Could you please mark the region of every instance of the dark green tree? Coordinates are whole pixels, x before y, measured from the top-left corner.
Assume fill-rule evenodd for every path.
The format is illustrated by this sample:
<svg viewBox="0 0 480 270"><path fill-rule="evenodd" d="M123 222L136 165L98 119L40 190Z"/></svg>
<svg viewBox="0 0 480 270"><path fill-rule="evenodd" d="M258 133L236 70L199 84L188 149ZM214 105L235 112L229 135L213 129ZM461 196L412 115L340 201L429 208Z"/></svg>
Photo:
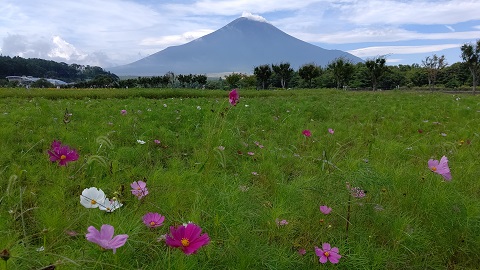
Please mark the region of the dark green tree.
<svg viewBox="0 0 480 270"><path fill-rule="evenodd" d="M272 64L272 69L279 78L280 80L281 86L284 90L286 87L287 83L290 79L294 71L290 66L290 63L279 63L281 64L277 65Z"/></svg>
<svg viewBox="0 0 480 270"><path fill-rule="evenodd" d="M365 63L369 77L370 77L373 91L377 91L378 84L380 79L388 68L386 65L386 59L384 56L380 56L373 59L367 60Z"/></svg>
<svg viewBox="0 0 480 270"><path fill-rule="evenodd" d="M244 75L240 73L232 73L226 76L225 75L225 80L231 89L232 88L236 88L240 86L240 82Z"/></svg>
<svg viewBox="0 0 480 270"><path fill-rule="evenodd" d="M305 81L308 83L308 88L311 88L312 86L312 80L320 76L321 72L321 68L312 63L308 64L305 64L300 67L298 71L298 75Z"/></svg>
<svg viewBox="0 0 480 270"><path fill-rule="evenodd" d="M336 84L336 88L342 88L347 84L348 84L354 73L355 69L354 65L350 62L342 57L341 57L339 58L338 58L334 61L329 64L328 64L327 68L332 70L333 76L335 80Z"/></svg>
<svg viewBox="0 0 480 270"><path fill-rule="evenodd" d="M473 85L472 90L474 94L476 90L478 71L480 64L480 40L477 40L475 44L466 44L462 45L461 50L461 55L463 60L467 65L470 71L472 78L472 83Z"/></svg>
<svg viewBox="0 0 480 270"><path fill-rule="evenodd" d="M272 70L270 66L268 65L261 65L254 68L254 74L259 82L261 82L262 89L265 89L266 85L268 88L268 81L270 78L272 74Z"/></svg>
<svg viewBox="0 0 480 270"><path fill-rule="evenodd" d="M428 76L428 84L431 91L433 91L435 87L435 85L437 78L438 72L444 68L447 64L445 60L445 56L443 55L439 57L435 54L431 57L427 56L425 60L422 60L422 64L426 71Z"/></svg>

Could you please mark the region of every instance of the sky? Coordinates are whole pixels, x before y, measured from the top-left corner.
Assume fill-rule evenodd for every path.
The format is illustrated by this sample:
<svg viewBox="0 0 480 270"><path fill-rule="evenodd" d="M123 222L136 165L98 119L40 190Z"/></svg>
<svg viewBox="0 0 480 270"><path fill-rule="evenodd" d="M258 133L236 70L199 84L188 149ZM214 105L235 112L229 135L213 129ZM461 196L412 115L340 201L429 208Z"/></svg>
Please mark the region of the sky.
<svg viewBox="0 0 480 270"><path fill-rule="evenodd" d="M444 55L448 64L462 61L460 47L466 43L473 43L480 38L480 0L304 0L300 1L284 0L235 0L229 1L193 0L0 0L0 55L19 56L26 58L39 58L72 64L100 66L104 68L130 63L171 46L181 45L219 29L234 20L243 16L269 23L290 35L323 48L343 50L366 60L385 55L389 65L422 63L427 56Z"/></svg>

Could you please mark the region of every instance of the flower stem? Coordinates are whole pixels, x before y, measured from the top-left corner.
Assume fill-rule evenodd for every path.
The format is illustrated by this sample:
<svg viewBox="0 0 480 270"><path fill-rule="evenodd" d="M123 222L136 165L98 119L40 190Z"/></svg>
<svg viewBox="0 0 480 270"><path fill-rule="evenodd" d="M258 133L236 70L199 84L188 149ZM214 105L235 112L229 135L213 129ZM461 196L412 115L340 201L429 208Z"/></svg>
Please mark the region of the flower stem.
<svg viewBox="0 0 480 270"><path fill-rule="evenodd" d="M348 204L347 208L346 225L346 242L348 242L348 238L349 228L350 220L351 206L351 202L350 193L349 195Z"/></svg>

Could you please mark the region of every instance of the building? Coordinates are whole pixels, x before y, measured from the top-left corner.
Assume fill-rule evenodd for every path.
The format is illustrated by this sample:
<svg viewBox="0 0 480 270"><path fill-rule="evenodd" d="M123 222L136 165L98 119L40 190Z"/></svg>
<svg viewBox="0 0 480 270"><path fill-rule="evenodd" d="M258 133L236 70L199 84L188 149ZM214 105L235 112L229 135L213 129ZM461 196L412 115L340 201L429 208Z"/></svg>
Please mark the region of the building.
<svg viewBox="0 0 480 270"><path fill-rule="evenodd" d="M30 76L6 76L7 80L11 82L13 81L17 81L19 84L20 85L30 85L34 82L42 78L38 78ZM52 79L46 78L44 79L56 86L60 86L67 85L67 83L63 81L56 79Z"/></svg>

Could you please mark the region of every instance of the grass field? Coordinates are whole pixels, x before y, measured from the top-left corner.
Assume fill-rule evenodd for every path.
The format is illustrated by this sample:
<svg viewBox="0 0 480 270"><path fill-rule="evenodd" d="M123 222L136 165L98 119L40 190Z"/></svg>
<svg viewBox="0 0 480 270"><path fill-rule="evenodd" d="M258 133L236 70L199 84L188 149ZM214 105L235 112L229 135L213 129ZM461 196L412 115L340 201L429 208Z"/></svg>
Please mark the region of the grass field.
<svg viewBox="0 0 480 270"><path fill-rule="evenodd" d="M80 90L0 89L0 252L0 269L40 269L51 266L61 269L404 269L478 269L480 262L480 97L472 95L391 91L385 92L348 92L332 90L257 91L239 90L240 104L231 107L226 91L174 90ZM170 232L169 226L181 226L188 222L196 223L210 237L210 243L191 255L167 246L162 236ZM114 253L86 240L87 227L93 226L98 229L104 224L113 225L116 234L128 234L128 240ZM108 198L115 197L124 205L111 213L83 207L79 200L83 190L92 187L101 188ZM48 152L54 139L79 151L79 159L62 166L49 160ZM314 247L321 247L324 242L338 248L341 256L338 264L320 263ZM427 164L429 159L439 160L443 156L448 157L452 180L448 181L430 170ZM154 229L146 227L141 218L148 212L156 212L166 217L163 225ZM149 194L140 199L132 194L130 184L138 181L146 182ZM365 191L365 197L352 197L352 186ZM328 215L319 210L323 204L333 209ZM311 130L310 138L302 134L303 130Z"/></svg>

